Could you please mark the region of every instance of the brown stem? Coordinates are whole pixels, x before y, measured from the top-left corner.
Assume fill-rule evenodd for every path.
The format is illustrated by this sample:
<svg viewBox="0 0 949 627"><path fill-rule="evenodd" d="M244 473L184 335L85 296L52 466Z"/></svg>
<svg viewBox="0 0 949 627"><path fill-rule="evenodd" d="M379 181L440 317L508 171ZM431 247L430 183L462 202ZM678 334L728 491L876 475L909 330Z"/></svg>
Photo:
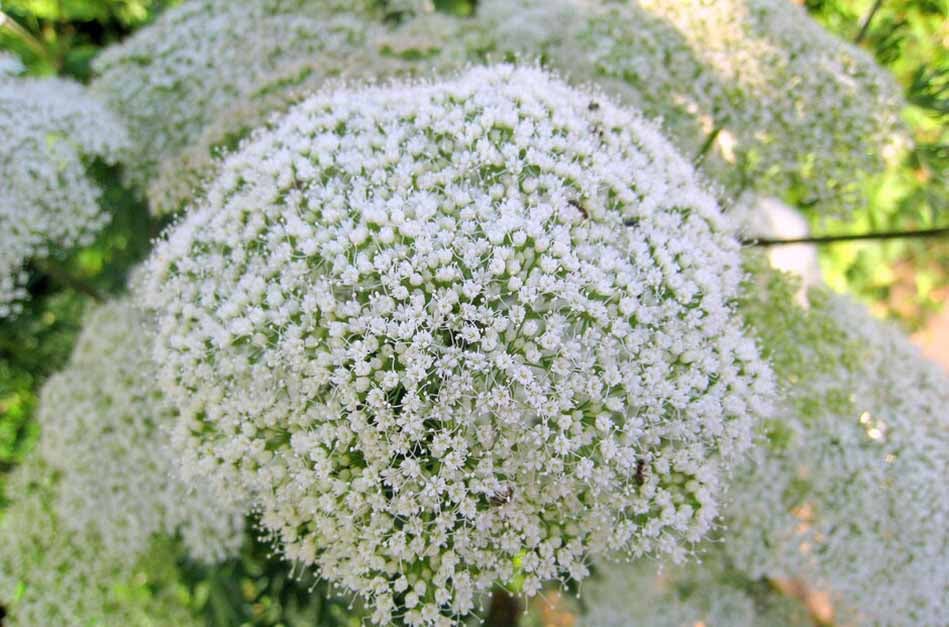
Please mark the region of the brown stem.
<svg viewBox="0 0 949 627"><path fill-rule="evenodd" d="M516 627L518 618L522 611L521 605L518 599L502 588L496 588L492 594L490 606L484 623L484 627Z"/></svg>
<svg viewBox="0 0 949 627"><path fill-rule="evenodd" d="M854 39L854 43L859 44L864 39L868 32L871 23L876 14L883 4L883 0L876 0L862 22L860 30Z"/></svg>
<svg viewBox="0 0 949 627"><path fill-rule="evenodd" d="M747 245L761 247L789 244L829 244L841 242L869 240L878 240L924 238L949 236L949 227L913 231L895 231L855 234L805 237L782 239L753 238L741 242Z"/></svg>

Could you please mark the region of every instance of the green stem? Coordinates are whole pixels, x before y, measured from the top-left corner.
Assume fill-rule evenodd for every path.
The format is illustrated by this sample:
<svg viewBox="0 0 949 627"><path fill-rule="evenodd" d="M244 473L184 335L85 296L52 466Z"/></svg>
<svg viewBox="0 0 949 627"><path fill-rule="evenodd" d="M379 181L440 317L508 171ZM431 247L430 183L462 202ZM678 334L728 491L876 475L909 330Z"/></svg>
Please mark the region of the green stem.
<svg viewBox="0 0 949 627"><path fill-rule="evenodd" d="M47 60L51 60L45 47L41 42L6 13L0 10L0 29L6 29L10 31L21 40L39 56Z"/></svg>
<svg viewBox="0 0 949 627"><path fill-rule="evenodd" d="M723 129L723 125L716 125L709 133L699 150L693 158L693 164L697 165L702 162L714 143L720 133Z"/></svg>
<svg viewBox="0 0 949 627"><path fill-rule="evenodd" d="M829 244L841 242L869 240L878 240L924 238L949 236L949 227L912 231L895 231L855 234L805 237L782 239L752 238L748 240L743 240L744 244L761 247L790 244Z"/></svg>
<svg viewBox="0 0 949 627"><path fill-rule="evenodd" d="M869 30L870 25L876 14L883 4L883 0L876 0L862 22L860 30L854 39L854 43L859 44L866 36Z"/></svg>

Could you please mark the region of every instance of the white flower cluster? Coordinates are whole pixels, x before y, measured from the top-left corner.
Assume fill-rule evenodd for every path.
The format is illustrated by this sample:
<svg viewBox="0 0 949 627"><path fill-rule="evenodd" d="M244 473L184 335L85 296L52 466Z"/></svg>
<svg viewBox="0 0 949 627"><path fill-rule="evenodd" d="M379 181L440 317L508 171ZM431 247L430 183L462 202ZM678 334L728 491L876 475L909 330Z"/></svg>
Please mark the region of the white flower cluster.
<svg viewBox="0 0 949 627"><path fill-rule="evenodd" d="M714 101L701 105L703 122L724 129L717 147L724 162L713 172L725 181L781 195L789 185L803 181L811 195L806 201L849 202L859 193L859 175L883 169L885 156L892 155L906 138L899 115L904 103L900 86L867 52L834 36L809 17L803 6L781 0L733 0L710 3L703 0L641 0L643 8L676 28L709 77L702 91L715 85ZM727 134L734 135L732 150L741 167L741 180L732 180Z"/></svg>
<svg viewBox="0 0 949 627"><path fill-rule="evenodd" d="M147 190L154 213L174 212L185 206L213 173L217 153L228 150L275 111L283 111L303 93L335 77L384 77L432 70L456 70L474 62L515 58L541 62L583 84L591 81L663 123L683 151L695 156L711 138L711 151L703 158L706 171L734 191L748 187L780 197L792 187L809 202L836 209L855 201L862 174L875 171L905 141L898 115L902 102L898 85L861 50L831 36L788 0L625 0L482 0L473 18L460 18L433 11L428 0L389 2L386 11L370 0L349 4L332 0L255 0L238 4L224 0L189 0L98 59L95 87L128 122L139 156L129 180ZM394 31L382 25L380 17L388 12L407 17Z"/></svg>
<svg viewBox="0 0 949 627"><path fill-rule="evenodd" d="M385 9L388 14L397 16L414 15L432 13L436 11L434 0L385 0L379 4L384 5Z"/></svg>
<svg viewBox="0 0 949 627"><path fill-rule="evenodd" d="M27 297L24 264L31 259L46 257L50 250L88 245L111 217L99 205L101 191L89 174L89 165L96 159L112 164L118 161L127 145L126 133L111 113L78 84L58 79L17 78L0 74L0 232L0 320L21 310L20 301Z"/></svg>
<svg viewBox="0 0 949 627"><path fill-rule="evenodd" d="M260 78L259 87L242 99L232 102L204 127L197 139L192 141L179 152L163 160L159 165L157 174L148 186L148 199L152 212L159 215L173 213L193 203L208 182L212 180L223 155L234 148L267 120L283 113L318 89L342 82L343 77L353 80L372 80L379 77L410 77L419 71L418 66L395 57L374 54L374 48L353 48L341 50L328 50L319 57L319 64L308 58L289 60L278 69Z"/></svg>
<svg viewBox="0 0 949 627"><path fill-rule="evenodd" d="M160 323L154 361L161 365L163 386L179 406L178 447L196 481L215 480L223 490L247 489L258 500L264 525L276 535L288 558L317 566L322 576L369 599L375 622L387 624L396 615L410 625L446 625L472 610L479 592L514 576L516 560L530 595L546 580L585 577L588 557L613 552L681 556L709 530L717 513L721 474L749 444L754 420L766 410L771 378L730 308L740 279L738 248L714 199L698 185L691 166L639 115L569 87L537 70L501 67L476 69L451 82L323 92L305 101L226 159L206 198L182 220L152 256L142 296Z"/></svg>
<svg viewBox="0 0 949 627"><path fill-rule="evenodd" d="M862 624L936 625L945 621L949 596L949 483L949 380L939 368L925 360L899 331L872 318L864 308L842 297L811 290L809 310L792 306L790 293L795 288L760 289L756 303L743 308L770 354L788 401L768 428L768 441L746 465L736 471L730 491L734 501L727 509L729 535L725 547L748 576L798 577L835 594L839 617Z"/></svg>
<svg viewBox="0 0 949 627"><path fill-rule="evenodd" d="M898 115L903 103L898 84L863 51L827 33L798 6L785 0L480 0L475 19L453 20L441 15L423 14L387 36L384 45L406 56L412 53L430 65L451 67L467 60L520 58L543 63L579 83L593 82L650 116L658 117L686 155L699 155L706 141L713 140L703 164L707 172L733 190L749 188L782 197L792 186L803 186L806 200L836 209L855 200L861 175L881 169L883 155L893 154L905 141Z"/></svg>
<svg viewBox="0 0 949 627"><path fill-rule="evenodd" d="M12 627L62 626L149 627L156 625L195 626L199 624L179 595L174 553L164 544L154 544L143 560L134 564L112 558L106 543L95 533L76 533L66 525L70 512L60 515L57 511L58 473L34 454L5 479L6 496L13 502L4 508L0 522L0 602L6 611L3 624Z"/></svg>
<svg viewBox="0 0 949 627"><path fill-rule="evenodd" d="M156 388L155 368L151 362L151 343L140 313L126 300L101 305L88 316L67 369L51 377L42 389L38 416L42 433L37 452L61 472L58 508L64 526L75 532L94 530L102 540L105 550L118 557L134 560L145 551L156 535L181 535L190 556L209 563L232 555L242 542L243 518L247 508L238 503L228 504L215 497L205 486L185 484L176 475L177 456L170 446L168 429L175 419L175 411Z"/></svg>
<svg viewBox="0 0 949 627"><path fill-rule="evenodd" d="M700 561L693 561L677 566L659 564L652 560L641 560L626 564L600 564L596 574L581 589L580 597L585 609L578 622L578 627L694 627L698 625L717 627L811 627L813 623L805 606L799 602L783 595L767 583L747 579L727 561L720 544L708 547Z"/></svg>
<svg viewBox="0 0 949 627"><path fill-rule="evenodd" d="M0 78L15 76L21 74L25 69L19 57L11 53L4 51L0 51Z"/></svg>
<svg viewBox="0 0 949 627"><path fill-rule="evenodd" d="M210 164L209 147L239 137L248 122L255 126L267 118L268 106L279 110L281 96L360 66L362 50L368 49L366 32L371 26L372 0L350 3L339 0L190 0L162 14L157 21L119 45L106 50L93 63L98 76L92 87L123 117L131 131L136 157L126 172L130 183L148 191L154 213L176 211L194 192ZM203 144L201 152L187 152L194 144ZM188 171L197 166L197 175Z"/></svg>

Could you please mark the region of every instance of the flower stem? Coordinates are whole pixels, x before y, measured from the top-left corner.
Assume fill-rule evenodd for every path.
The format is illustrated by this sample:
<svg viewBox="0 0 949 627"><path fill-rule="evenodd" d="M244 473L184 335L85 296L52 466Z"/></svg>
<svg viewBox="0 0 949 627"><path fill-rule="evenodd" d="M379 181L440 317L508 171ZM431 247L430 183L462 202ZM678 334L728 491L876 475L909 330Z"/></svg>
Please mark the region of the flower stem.
<svg viewBox="0 0 949 627"><path fill-rule="evenodd" d="M883 0L876 0L862 22L860 30L854 39L854 43L859 44L867 35L871 23L876 14L883 4Z"/></svg>
<svg viewBox="0 0 949 627"><path fill-rule="evenodd" d="M16 36L36 54L43 59L50 60L50 56L45 46L35 37L12 18L0 9L0 29L6 29Z"/></svg>
<svg viewBox="0 0 949 627"><path fill-rule="evenodd" d="M784 239L751 238L742 242L748 245L760 247L789 244L827 244L852 241L902 239L938 237L949 237L949 227L912 231L893 231L823 236L814 236Z"/></svg>
<svg viewBox="0 0 949 627"><path fill-rule="evenodd" d="M720 125L716 125L709 133L699 150L693 158L693 164L698 165L702 162L714 143L720 133L724 128Z"/></svg>
<svg viewBox="0 0 949 627"><path fill-rule="evenodd" d="M493 591L488 612L484 622L484 627L515 627L522 610L521 606L518 600L506 590L502 588L497 588Z"/></svg>

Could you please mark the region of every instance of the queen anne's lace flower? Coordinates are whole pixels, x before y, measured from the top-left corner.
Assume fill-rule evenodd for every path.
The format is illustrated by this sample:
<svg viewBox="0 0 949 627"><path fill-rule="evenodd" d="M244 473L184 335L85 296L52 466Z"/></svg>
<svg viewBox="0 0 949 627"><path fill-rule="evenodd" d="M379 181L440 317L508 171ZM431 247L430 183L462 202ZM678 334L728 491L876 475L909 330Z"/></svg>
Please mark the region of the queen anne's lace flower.
<svg viewBox="0 0 949 627"><path fill-rule="evenodd" d="M384 37L383 46L436 67L451 67L474 59L516 57L537 60L581 83L593 82L649 115L657 117L687 155L699 155L706 141L714 142L702 165L709 174L734 190L750 188L783 197L792 187L809 202L833 209L855 201L861 175L880 169L883 155L892 155L905 140L899 118L902 97L896 82L863 51L828 34L798 6L786 0L479 0L475 19L452 19L425 13Z"/></svg>
<svg viewBox="0 0 949 627"><path fill-rule="evenodd" d="M0 518L0 601L6 612L3 624L12 627L60 626L147 627L158 625L199 625L179 596L174 550L166 543L155 543L142 560L131 565L126 559L114 559L108 545L94 532L76 532L67 524L70 513L59 514L56 505L60 474L34 455L21 464L5 481L6 497L13 502L5 507Z"/></svg>
<svg viewBox="0 0 949 627"><path fill-rule="evenodd" d="M17 78L0 74L0 229L0 320L21 310L18 302L26 297L24 264L30 259L45 257L50 249L88 245L110 217L99 205L100 189L89 175L89 163L97 159L112 164L117 162L127 144L126 132L105 107L91 97L80 85L60 79Z"/></svg>
<svg viewBox="0 0 949 627"><path fill-rule="evenodd" d="M481 0L473 18L458 18L435 12L427 0L390 1L385 12L370 0L350 4L333 0L259 0L237 3L220 0L190 0L98 59L96 88L130 122L139 158L129 178L147 190L155 213L180 210L213 171L214 157L264 120L269 111L283 111L302 92L334 77L383 77L429 70L455 70L473 62L514 57L544 63L579 82L593 82L651 116L659 117L681 149L693 156L711 139L711 149L703 160L705 170L734 191L750 187L771 195L784 196L791 187L810 204L836 208L856 200L861 175L880 168L883 159L905 141L898 116L902 101L897 84L861 50L831 36L788 0L726 0L712 3L701 0ZM411 16L393 32L381 25L382 14Z"/></svg>
<svg viewBox="0 0 949 627"><path fill-rule="evenodd" d="M353 48L340 50L327 50L317 59L293 59L259 79L259 86L251 95L231 103L203 128L200 135L179 152L162 160L155 177L148 186L149 205L156 214L172 213L192 203L219 166L223 154L232 149L270 118L285 112L292 106L316 90L341 81L341 76L353 80L357 78L369 80L380 77L408 77L418 73L419 67L395 57L376 54L373 48Z"/></svg>
<svg viewBox="0 0 949 627"><path fill-rule="evenodd" d="M791 304L792 288L773 278L767 285L756 285L751 300L743 309L770 354L788 401L768 427L768 442L737 472L730 490L735 502L728 508L726 549L750 576L795 576L834 593L840 616L863 624L916 625L940 624L947 616L949 545L946 529L949 518L949 381L943 372L923 358L899 331L872 318L864 308L843 297L812 290L807 311Z"/></svg>
<svg viewBox="0 0 949 627"><path fill-rule="evenodd" d="M447 616L469 613L479 591L513 576L516 559L530 595L547 579L586 576L588 556L614 551L680 556L708 530L717 512L720 475L749 443L752 421L767 402L769 375L730 309L740 275L738 248L714 200L696 182L693 171L649 123L600 97L576 91L538 71L503 67L475 70L450 83L328 92L306 100L227 159L207 195L155 250L143 292L161 327L155 353L166 389L183 412L176 431L186 467L199 481L216 480L225 491L242 485L259 500L264 526L275 534L288 558L317 566L322 576L369 599L379 624L401 615L408 624L451 624Z"/></svg>
<svg viewBox="0 0 949 627"><path fill-rule="evenodd" d="M190 0L164 13L158 20L119 45L106 50L93 64L98 76L92 87L125 119L132 134L136 158L127 171L129 182L148 191L153 211L164 212L178 210L182 201L192 194L210 165L209 147L240 134L248 121L255 125L266 119L267 105L277 109L299 84L312 84L360 66L373 13L374 0L347 2L340 0ZM196 143L205 149L198 153L187 150ZM217 130L208 137L204 136L210 126Z"/></svg>
<svg viewBox="0 0 949 627"><path fill-rule="evenodd" d="M49 379L42 390L39 415L42 433L38 452L61 472L58 507L64 526L74 531L95 530L110 553L133 560L144 552L156 534L174 535L180 533L191 557L212 562L232 554L242 542L244 506L222 502L201 485L184 484L177 476L177 457L170 444L167 430L175 419L175 411L156 388L155 368L150 361L151 344L141 314L125 300L99 306L89 315L67 368Z"/></svg>

